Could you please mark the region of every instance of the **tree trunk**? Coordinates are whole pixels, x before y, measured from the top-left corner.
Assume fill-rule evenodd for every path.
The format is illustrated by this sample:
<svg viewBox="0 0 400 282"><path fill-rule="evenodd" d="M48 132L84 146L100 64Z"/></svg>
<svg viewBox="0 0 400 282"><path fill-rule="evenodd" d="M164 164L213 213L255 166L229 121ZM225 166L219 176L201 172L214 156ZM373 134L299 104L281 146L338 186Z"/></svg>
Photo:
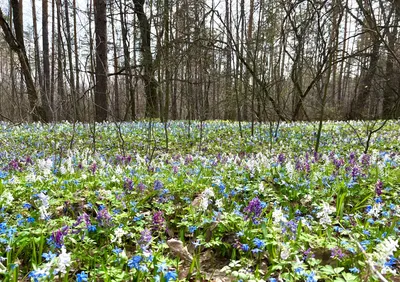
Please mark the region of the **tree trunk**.
<svg viewBox="0 0 400 282"><path fill-rule="evenodd" d="M107 85L108 87L107 78L107 28L106 5L106 0L94 0L95 18L96 49L96 64L95 71L96 75L95 90L95 103L96 121L99 122L105 121L107 118Z"/></svg>
<svg viewBox="0 0 400 282"><path fill-rule="evenodd" d="M49 119L52 119L52 114L50 106L50 68L49 55L48 22L48 0L42 0L42 28L43 58L43 79L44 81L42 91L41 101L45 112Z"/></svg>
<svg viewBox="0 0 400 282"><path fill-rule="evenodd" d="M153 62L151 50L150 34L151 30L149 21L144 11L144 0L134 0L135 13L138 19L141 37L141 49L142 57L143 73L142 77L145 89L146 103L146 108L145 113L146 117L158 117L159 112L158 108L157 85L154 75Z"/></svg>

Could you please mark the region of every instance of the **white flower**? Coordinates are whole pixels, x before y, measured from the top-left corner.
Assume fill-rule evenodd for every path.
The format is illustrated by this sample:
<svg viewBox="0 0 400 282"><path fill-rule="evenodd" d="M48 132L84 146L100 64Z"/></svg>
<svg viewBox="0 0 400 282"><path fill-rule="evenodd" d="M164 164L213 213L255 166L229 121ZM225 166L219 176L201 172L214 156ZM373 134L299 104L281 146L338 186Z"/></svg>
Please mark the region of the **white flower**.
<svg viewBox="0 0 400 282"><path fill-rule="evenodd" d="M111 242L115 242L116 240L120 245L122 242L122 237L128 233L121 228L119 227L117 228L116 229L114 233L114 237L111 241Z"/></svg>
<svg viewBox="0 0 400 282"><path fill-rule="evenodd" d="M222 199L218 199L218 201L217 199L215 203L216 205L219 209L222 209L224 204L223 205L223 200Z"/></svg>
<svg viewBox="0 0 400 282"><path fill-rule="evenodd" d="M8 206L13 202L14 198L12 194L8 191L5 191L1 196L0 202L2 202L6 205Z"/></svg>
<svg viewBox="0 0 400 282"><path fill-rule="evenodd" d="M53 163L51 159L46 159L48 160L40 159L42 160L38 160L39 171L40 169L46 177L47 176L50 175L53 167Z"/></svg>
<svg viewBox="0 0 400 282"><path fill-rule="evenodd" d="M382 211L383 204L379 203L375 203L374 205L368 213L368 215L370 215L377 218L380 216L381 209Z"/></svg>
<svg viewBox="0 0 400 282"><path fill-rule="evenodd" d="M288 246L286 244L282 244L282 247L281 251L280 256L282 260L286 260L288 259L290 255L290 251Z"/></svg>
<svg viewBox="0 0 400 282"><path fill-rule="evenodd" d="M42 192L40 192L37 196L41 201L42 206L43 206L47 209L49 207L49 203L48 201L49 197Z"/></svg>
<svg viewBox="0 0 400 282"><path fill-rule="evenodd" d="M280 224L282 222L286 222L287 220L283 213L281 208L277 208L276 210L275 208L272 214L273 220L275 225L276 224Z"/></svg>
<svg viewBox="0 0 400 282"><path fill-rule="evenodd" d="M329 205L329 203L325 202L323 202L321 211L317 213L317 217L320 218L320 224L324 226L331 224L332 221L329 215L337 210L336 209L336 208Z"/></svg>
<svg viewBox="0 0 400 282"><path fill-rule="evenodd" d="M201 209L201 210L206 211L208 207L208 198L202 197L200 199L200 205L199 205Z"/></svg>
<svg viewBox="0 0 400 282"><path fill-rule="evenodd" d="M301 199L301 203L304 205L305 205L310 202L311 202L312 198L311 195L307 194L306 196L305 194L305 197Z"/></svg>
<svg viewBox="0 0 400 282"><path fill-rule="evenodd" d="M210 188L205 189L202 193L202 196L206 198L212 198L214 197L214 193L212 189Z"/></svg>
<svg viewBox="0 0 400 282"><path fill-rule="evenodd" d="M64 274L66 273L66 268L70 266L71 264L71 254L66 252L66 250L65 246L62 246L61 253L57 258L57 264L56 271L60 272Z"/></svg>
<svg viewBox="0 0 400 282"><path fill-rule="evenodd" d="M47 210L45 206L41 206L39 207L40 217L43 221L44 220L49 217Z"/></svg>
<svg viewBox="0 0 400 282"><path fill-rule="evenodd" d="M399 244L398 245L398 240L399 239L395 240L391 237L388 237L380 243L375 247L376 251L374 255L376 259L380 264L384 264L390 256L393 256L397 249Z"/></svg>

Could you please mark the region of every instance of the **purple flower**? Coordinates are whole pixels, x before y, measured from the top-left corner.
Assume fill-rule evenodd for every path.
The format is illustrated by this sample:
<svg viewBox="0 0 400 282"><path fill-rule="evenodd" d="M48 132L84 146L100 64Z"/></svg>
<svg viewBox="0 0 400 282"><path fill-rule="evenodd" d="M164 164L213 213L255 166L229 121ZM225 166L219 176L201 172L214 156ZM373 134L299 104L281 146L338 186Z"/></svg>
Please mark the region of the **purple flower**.
<svg viewBox="0 0 400 282"><path fill-rule="evenodd" d="M155 180L154 183L154 190L160 190L164 187L162 182L158 180Z"/></svg>
<svg viewBox="0 0 400 282"><path fill-rule="evenodd" d="M89 169L90 169L90 170L94 175L97 169L97 164L94 162L93 162Z"/></svg>
<svg viewBox="0 0 400 282"><path fill-rule="evenodd" d="M163 216L163 212L161 211L157 211L153 216L153 223L154 229L159 230L164 226L164 224L165 220Z"/></svg>
<svg viewBox="0 0 400 282"><path fill-rule="evenodd" d="M250 218L252 218L253 222L256 222L257 220L260 216L262 212L263 208L262 202L256 197L249 202L248 206L244 208L244 213L246 213L245 218L246 220Z"/></svg>
<svg viewBox="0 0 400 282"><path fill-rule="evenodd" d="M64 227L52 233L52 234L49 240L48 241L49 243L54 245L57 248L61 248L64 244L64 236L68 234L69 228L68 226L64 226Z"/></svg>
<svg viewBox="0 0 400 282"><path fill-rule="evenodd" d="M282 164L285 162L286 158L284 154L282 153L281 152L278 156L278 161L281 165Z"/></svg>
<svg viewBox="0 0 400 282"><path fill-rule="evenodd" d="M137 187L140 192L142 192L146 189L146 185L142 183L139 183Z"/></svg>
<svg viewBox="0 0 400 282"><path fill-rule="evenodd" d="M98 220L100 226L104 226L109 225L112 219L112 217L109 213L106 207L103 207L98 211L96 219Z"/></svg>
<svg viewBox="0 0 400 282"><path fill-rule="evenodd" d="M124 183L124 189L130 191L133 189L133 181L129 178L125 178Z"/></svg>
<svg viewBox="0 0 400 282"><path fill-rule="evenodd" d="M333 258L342 259L345 255L339 247L334 247L336 248L332 248L331 251L331 258Z"/></svg>
<svg viewBox="0 0 400 282"><path fill-rule="evenodd" d="M370 164L370 155L367 154L363 154L361 158L361 161L362 165L368 167Z"/></svg>
<svg viewBox="0 0 400 282"><path fill-rule="evenodd" d="M381 180L378 180L376 183L375 188L375 193L378 195L376 196L380 196L382 194L383 184Z"/></svg>
<svg viewBox="0 0 400 282"><path fill-rule="evenodd" d="M152 239L152 235L150 230L146 228L140 233L141 235L139 240L139 244L143 247L141 248L146 248L151 241Z"/></svg>
<svg viewBox="0 0 400 282"><path fill-rule="evenodd" d="M356 161L356 157L354 152L351 152L349 157L350 159L349 158L349 162L351 165L355 165Z"/></svg>
<svg viewBox="0 0 400 282"><path fill-rule="evenodd" d="M304 261L310 258L313 258L315 256L312 252L311 248L308 248L307 250L303 252L303 259Z"/></svg>

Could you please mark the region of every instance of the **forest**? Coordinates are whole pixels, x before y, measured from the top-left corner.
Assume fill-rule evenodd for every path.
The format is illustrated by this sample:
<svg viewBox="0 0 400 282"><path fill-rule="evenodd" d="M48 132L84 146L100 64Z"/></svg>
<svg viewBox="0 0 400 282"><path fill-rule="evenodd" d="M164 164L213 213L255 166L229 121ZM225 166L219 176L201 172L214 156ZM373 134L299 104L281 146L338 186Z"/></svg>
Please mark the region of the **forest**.
<svg viewBox="0 0 400 282"><path fill-rule="evenodd" d="M289 1L249 0L195 0L133 0L78 0L26 1L10 0L1 4L0 23L2 31L0 61L0 112L2 120L15 122L30 121L130 121L145 118L158 118L162 120L204 120L217 119L258 122L273 121L292 121L386 119L400 117L399 77L400 63L398 26L400 18L400 1L368 0L293 0Z"/></svg>
<svg viewBox="0 0 400 282"><path fill-rule="evenodd" d="M400 30L400 0L29 0L0 0L0 281L9 282L288 282L400 282Z"/></svg>

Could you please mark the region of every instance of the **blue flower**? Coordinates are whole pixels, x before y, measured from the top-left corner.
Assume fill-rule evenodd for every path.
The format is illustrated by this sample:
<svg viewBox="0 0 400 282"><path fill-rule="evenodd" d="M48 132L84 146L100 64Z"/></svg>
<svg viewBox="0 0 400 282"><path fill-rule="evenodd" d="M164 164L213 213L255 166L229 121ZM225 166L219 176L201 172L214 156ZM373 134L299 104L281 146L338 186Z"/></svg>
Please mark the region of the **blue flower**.
<svg viewBox="0 0 400 282"><path fill-rule="evenodd" d="M253 240L253 244L258 248L261 249L265 246L265 243L261 240L257 238L254 238Z"/></svg>
<svg viewBox="0 0 400 282"><path fill-rule="evenodd" d="M194 233L197 229L197 226L191 226L188 228L190 233Z"/></svg>
<svg viewBox="0 0 400 282"><path fill-rule="evenodd" d="M88 231L91 232L96 232L97 228L96 225L90 225L88 226L87 227Z"/></svg>
<svg viewBox="0 0 400 282"><path fill-rule="evenodd" d="M112 250L114 254L119 255L121 253L122 253L123 250L120 248L116 247Z"/></svg>
<svg viewBox="0 0 400 282"><path fill-rule="evenodd" d="M311 274L306 274L306 282L316 282L319 280L315 277L315 273L313 272L309 273Z"/></svg>
<svg viewBox="0 0 400 282"><path fill-rule="evenodd" d="M32 217L29 217L25 220L29 223L32 223L36 220Z"/></svg>
<svg viewBox="0 0 400 282"><path fill-rule="evenodd" d="M57 256L57 255L53 253L50 251L47 253L43 253L42 256L46 261L50 261Z"/></svg>
<svg viewBox="0 0 400 282"><path fill-rule="evenodd" d="M301 267L297 267L295 270L296 275L297 274L301 274L300 275L303 273L304 269Z"/></svg>
<svg viewBox="0 0 400 282"><path fill-rule="evenodd" d="M128 261L128 267L132 268L139 269L140 265L138 264L142 261L142 257L139 255L137 255L133 257Z"/></svg>
<svg viewBox="0 0 400 282"><path fill-rule="evenodd" d="M166 262L161 262L157 264L157 273L161 273L165 274L168 270L168 266L167 266Z"/></svg>
<svg viewBox="0 0 400 282"><path fill-rule="evenodd" d="M245 244L242 244L241 247L241 249L245 252L249 251L250 247L249 249L249 245Z"/></svg>
<svg viewBox="0 0 400 282"><path fill-rule="evenodd" d="M354 268L350 268L349 271L352 273L360 273L360 270L356 267L352 267Z"/></svg>
<svg viewBox="0 0 400 282"><path fill-rule="evenodd" d="M76 281L79 282L83 282L88 281L88 276L83 270L82 272L77 274Z"/></svg>
<svg viewBox="0 0 400 282"><path fill-rule="evenodd" d="M175 270L171 270L173 271L169 271L165 274L164 278L165 277L166 282L170 281L171 280L176 280L178 276Z"/></svg>

